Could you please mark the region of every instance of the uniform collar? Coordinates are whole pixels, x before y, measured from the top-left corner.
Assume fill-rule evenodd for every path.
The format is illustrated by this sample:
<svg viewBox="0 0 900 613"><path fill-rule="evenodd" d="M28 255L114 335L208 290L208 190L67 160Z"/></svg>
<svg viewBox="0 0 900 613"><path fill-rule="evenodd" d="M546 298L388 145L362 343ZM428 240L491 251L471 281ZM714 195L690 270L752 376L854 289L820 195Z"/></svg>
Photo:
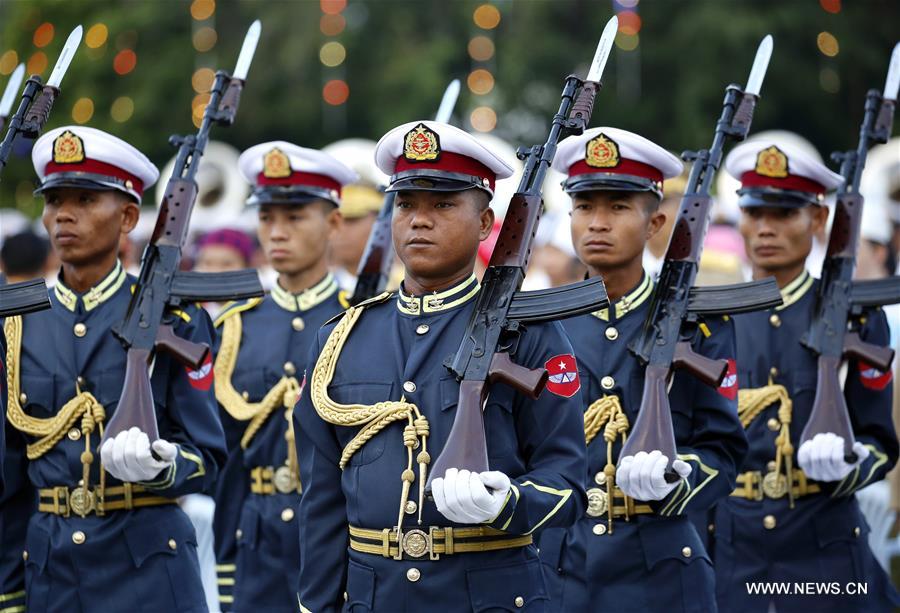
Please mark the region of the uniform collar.
<svg viewBox="0 0 900 613"><path fill-rule="evenodd" d="M102 280L83 294L79 294L65 285L61 278L54 287L54 293L61 305L71 312L76 310L80 298L86 311L90 311L106 301L118 291L125 281L127 275L120 261L117 260L114 269Z"/></svg>
<svg viewBox="0 0 900 613"><path fill-rule="evenodd" d="M629 313L635 310L651 296L654 285L649 275L644 271L641 280L635 288L630 292L611 304L610 307L615 308L615 320L620 319ZM610 321L609 308L605 308L591 313L594 316L604 321Z"/></svg>
<svg viewBox="0 0 900 613"><path fill-rule="evenodd" d="M446 290L422 296L407 295L404 291L402 285L398 291L397 308L404 314L415 316L445 311L466 303L476 295L480 289L480 284L473 273L465 280Z"/></svg>
<svg viewBox="0 0 900 613"><path fill-rule="evenodd" d="M782 310L793 304L802 298L809 290L812 286L814 282L813 278L805 268L800 275L780 290L783 303L774 310Z"/></svg>
<svg viewBox="0 0 900 613"><path fill-rule="evenodd" d="M329 272L322 280L313 286L297 294L292 293L284 289L276 282L271 292L272 297L276 304L283 309L291 312L300 311L306 311L325 301L339 289L333 274Z"/></svg>

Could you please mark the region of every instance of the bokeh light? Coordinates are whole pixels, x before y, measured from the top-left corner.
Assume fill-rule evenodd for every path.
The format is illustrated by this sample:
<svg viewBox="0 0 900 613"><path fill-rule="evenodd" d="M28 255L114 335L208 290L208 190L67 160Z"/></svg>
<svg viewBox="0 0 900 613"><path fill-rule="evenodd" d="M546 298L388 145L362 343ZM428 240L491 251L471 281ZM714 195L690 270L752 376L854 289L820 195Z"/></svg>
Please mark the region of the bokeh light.
<svg viewBox="0 0 900 613"><path fill-rule="evenodd" d="M637 35L641 28L641 18L636 12L630 11L622 11L617 14L618 20L618 31L623 34L629 36Z"/></svg>
<svg viewBox="0 0 900 613"><path fill-rule="evenodd" d="M327 82L323 89L323 98L326 103L330 105L337 106L345 103L349 97L349 85L343 80L336 79Z"/></svg>
<svg viewBox="0 0 900 613"><path fill-rule="evenodd" d="M829 13L836 14L840 13L841 9L841 0L820 0L820 5L822 9Z"/></svg>
<svg viewBox="0 0 900 613"><path fill-rule="evenodd" d="M83 124L87 123L93 115L94 111L94 102L89 98L84 97L77 100L73 106L72 113L72 118L76 123Z"/></svg>
<svg viewBox="0 0 900 613"><path fill-rule="evenodd" d="M203 53L211 50L215 45L217 41L217 33L212 27L204 26L195 31L192 38L193 45L196 51Z"/></svg>
<svg viewBox="0 0 900 613"><path fill-rule="evenodd" d="M98 48L105 44L108 38L108 29L106 25L101 23L97 23L89 28L85 36L85 43L87 47L94 49Z"/></svg>
<svg viewBox="0 0 900 613"><path fill-rule="evenodd" d="M468 45L468 52L471 58L477 61L486 61L493 57L495 50L494 42L486 36L480 35L472 38Z"/></svg>
<svg viewBox="0 0 900 613"><path fill-rule="evenodd" d="M342 14L324 14L320 19L320 30L323 35L330 36L336 36L343 32L346 26L346 21Z"/></svg>
<svg viewBox="0 0 900 613"><path fill-rule="evenodd" d="M481 132L489 132L495 129L497 122L497 117L496 112L491 108L486 106L482 106L474 109L470 115L470 121L474 129Z"/></svg>
<svg viewBox="0 0 900 613"><path fill-rule="evenodd" d="M618 48L624 51L634 51L639 45L639 35L628 35L618 32L615 38L615 43Z"/></svg>
<svg viewBox="0 0 900 613"><path fill-rule="evenodd" d="M467 78L467 85L470 91L477 95L484 95L490 92L494 86L494 77L488 70L482 69L476 69L469 74Z"/></svg>
<svg viewBox="0 0 900 613"><path fill-rule="evenodd" d="M495 6L488 4L483 4L475 9L473 16L474 23L479 27L486 30L494 29L499 25L501 18L500 12Z"/></svg>
<svg viewBox="0 0 900 613"><path fill-rule="evenodd" d="M193 19L200 21L210 18L214 13L216 8L214 0L194 0L191 5L190 12Z"/></svg>
<svg viewBox="0 0 900 613"><path fill-rule="evenodd" d="M119 52L115 57L113 61L113 67L115 72L120 75L125 75L133 71L136 66L137 57L134 51L129 49L126 49Z"/></svg>
<svg viewBox="0 0 900 613"><path fill-rule="evenodd" d="M0 56L0 74L9 76L18 64L18 56L15 50L8 50Z"/></svg>
<svg viewBox="0 0 900 613"><path fill-rule="evenodd" d="M121 96L114 101L111 107L110 114L113 120L119 123L123 123L129 120L133 114L134 110L134 101L129 96Z"/></svg>
<svg viewBox="0 0 900 613"><path fill-rule="evenodd" d="M35 31L33 37L33 44L39 48L43 48L52 42L55 30L53 24L46 22L40 25Z"/></svg>
<svg viewBox="0 0 900 613"><path fill-rule="evenodd" d="M320 5L322 12L326 14L337 15L346 8L347 2L346 0L320 0Z"/></svg>
<svg viewBox="0 0 900 613"><path fill-rule="evenodd" d="M29 59L27 63L26 72L30 75L41 74L47 69L48 61L46 54L41 51L37 51Z"/></svg>
<svg viewBox="0 0 900 613"><path fill-rule="evenodd" d="M202 93L195 96L192 101L192 119L195 126L199 127L202 121L206 106L211 96L209 93Z"/></svg>
<svg viewBox="0 0 900 613"><path fill-rule="evenodd" d="M819 79L821 88L828 93L837 93L840 89L841 82L840 81L840 76L837 71L830 67L826 67L820 70Z"/></svg>
<svg viewBox="0 0 900 613"><path fill-rule="evenodd" d="M319 53L319 57L322 64L329 67L334 67L343 63L346 57L346 49L341 43L334 41L323 44Z"/></svg>
<svg viewBox="0 0 900 613"><path fill-rule="evenodd" d="M193 89L197 93L208 93L211 89L215 76L215 72L209 68L200 68L193 73L191 81Z"/></svg>
<svg viewBox="0 0 900 613"><path fill-rule="evenodd" d="M835 57L839 52L839 45L836 37L829 32L823 31L818 34L817 39L817 45L820 52L829 57Z"/></svg>
<svg viewBox="0 0 900 613"><path fill-rule="evenodd" d="M628 9L633 8L637 6L640 0L617 0L617 4L623 8Z"/></svg>

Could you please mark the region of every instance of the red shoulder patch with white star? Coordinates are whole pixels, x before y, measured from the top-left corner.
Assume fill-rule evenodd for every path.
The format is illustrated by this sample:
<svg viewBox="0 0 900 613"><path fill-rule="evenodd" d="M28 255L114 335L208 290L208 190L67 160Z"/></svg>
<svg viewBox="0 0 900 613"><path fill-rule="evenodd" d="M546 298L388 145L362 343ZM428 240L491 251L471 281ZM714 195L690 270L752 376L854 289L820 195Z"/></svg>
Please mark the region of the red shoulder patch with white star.
<svg viewBox="0 0 900 613"><path fill-rule="evenodd" d="M571 397L580 390L580 380L575 357L570 354L561 354L550 358L544 365L549 374L549 378L546 387L547 390L561 397Z"/></svg>
<svg viewBox="0 0 900 613"><path fill-rule="evenodd" d="M206 359L199 369L193 369L185 367L188 377L190 385L196 389L203 391L208 391L212 385L214 379L212 358L211 355L207 355Z"/></svg>
<svg viewBox="0 0 900 613"><path fill-rule="evenodd" d="M860 374L860 380L863 386L871 390L880 391L884 390L892 380L892 371L890 370L883 372L863 361L859 361L858 366Z"/></svg>
<svg viewBox="0 0 900 613"><path fill-rule="evenodd" d="M737 396L738 392L738 379L735 359L727 358L728 367L721 383L717 390L721 395L730 400L734 400Z"/></svg>

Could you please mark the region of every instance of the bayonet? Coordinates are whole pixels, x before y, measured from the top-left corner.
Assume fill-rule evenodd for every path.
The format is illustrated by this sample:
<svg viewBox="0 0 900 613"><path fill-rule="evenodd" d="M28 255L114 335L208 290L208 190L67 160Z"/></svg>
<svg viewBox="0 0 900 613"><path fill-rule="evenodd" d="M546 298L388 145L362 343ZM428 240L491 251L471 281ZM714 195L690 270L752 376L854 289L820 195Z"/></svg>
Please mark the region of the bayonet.
<svg viewBox="0 0 900 613"><path fill-rule="evenodd" d="M81 42L83 29L79 24L70 34L58 58L50 77L47 82L47 86L51 87L58 88L71 63L78 46Z"/></svg>

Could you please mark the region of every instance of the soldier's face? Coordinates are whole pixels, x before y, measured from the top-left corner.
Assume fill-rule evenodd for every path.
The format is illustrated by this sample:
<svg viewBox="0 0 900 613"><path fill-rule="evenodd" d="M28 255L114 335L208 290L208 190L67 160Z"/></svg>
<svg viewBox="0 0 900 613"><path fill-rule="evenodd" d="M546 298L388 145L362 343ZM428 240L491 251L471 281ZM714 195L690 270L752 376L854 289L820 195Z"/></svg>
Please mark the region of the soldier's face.
<svg viewBox="0 0 900 613"><path fill-rule="evenodd" d="M645 244L665 223L665 215L655 208L652 194L637 192L591 191L573 194L571 218L572 243L580 260L592 269L603 270L622 266L642 257Z"/></svg>
<svg viewBox="0 0 900 613"><path fill-rule="evenodd" d="M457 192L404 191L397 192L392 220L393 241L396 253L405 266L408 275L423 279L449 279L473 270L479 242L487 238L493 225L494 215L474 189Z"/></svg>
<svg viewBox="0 0 900 613"><path fill-rule="evenodd" d="M745 241L745 250L752 265L756 268L771 272L803 265L812 247L813 235L821 230L826 222L828 213L825 207L811 205L799 208L761 207L747 207L742 209L742 217L739 229Z"/></svg>
<svg viewBox="0 0 900 613"><path fill-rule="evenodd" d="M258 238L269 262L278 273L293 274L305 271L318 264L326 255L328 243L340 221L340 214L334 206L323 201L316 201L300 206L270 205L261 205L258 215Z"/></svg>
<svg viewBox="0 0 900 613"><path fill-rule="evenodd" d="M42 221L47 231L54 249L64 264L75 265L85 265L104 260L112 252L118 252L120 238L135 228L139 215L139 206L125 195L115 191L98 191L79 188L61 187L44 191L44 205Z"/></svg>

